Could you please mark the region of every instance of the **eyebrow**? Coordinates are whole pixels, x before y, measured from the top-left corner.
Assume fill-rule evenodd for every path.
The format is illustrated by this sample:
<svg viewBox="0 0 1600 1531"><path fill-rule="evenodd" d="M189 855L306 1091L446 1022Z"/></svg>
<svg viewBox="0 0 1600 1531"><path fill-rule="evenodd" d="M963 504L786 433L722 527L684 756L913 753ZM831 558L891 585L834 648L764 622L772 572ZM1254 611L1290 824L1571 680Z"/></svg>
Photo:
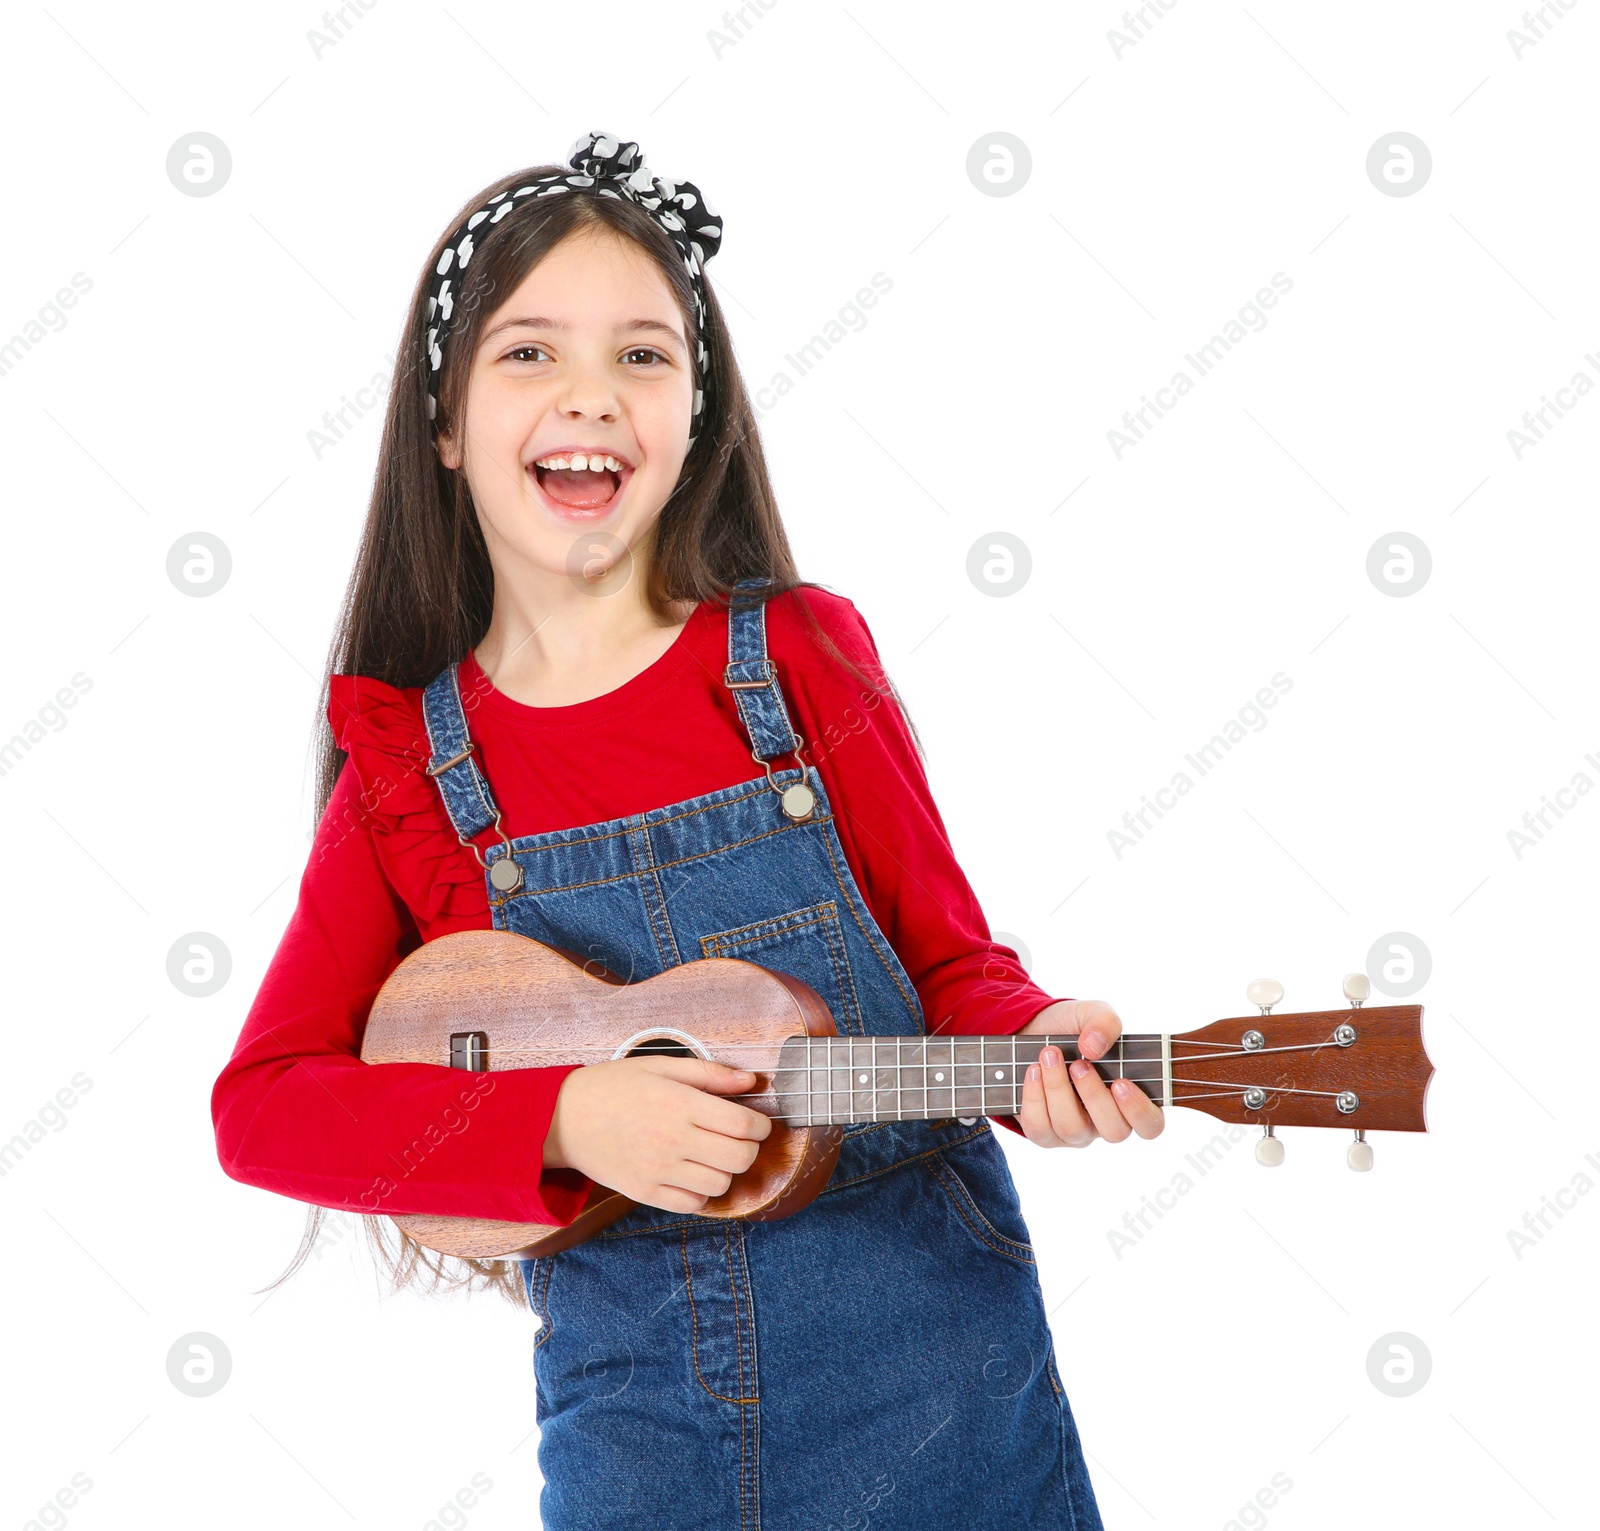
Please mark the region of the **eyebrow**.
<svg viewBox="0 0 1600 1531"><path fill-rule="evenodd" d="M505 330L521 327L561 331L568 331L573 327L566 323L545 316L516 317L503 321L485 333L481 343L486 343ZM657 320L645 318L638 318L616 325L615 330L619 333L642 332L657 332L682 343L682 337L678 330Z"/></svg>

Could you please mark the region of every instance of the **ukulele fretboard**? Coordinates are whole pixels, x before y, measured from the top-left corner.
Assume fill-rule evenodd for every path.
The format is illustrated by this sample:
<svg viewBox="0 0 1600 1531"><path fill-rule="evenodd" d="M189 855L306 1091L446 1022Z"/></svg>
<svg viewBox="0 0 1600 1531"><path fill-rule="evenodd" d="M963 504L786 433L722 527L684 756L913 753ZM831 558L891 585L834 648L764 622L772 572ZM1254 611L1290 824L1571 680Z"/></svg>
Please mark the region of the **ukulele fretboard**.
<svg viewBox="0 0 1600 1531"><path fill-rule="evenodd" d="M1018 1114L1027 1070L1047 1044L1060 1047L1067 1065L1078 1058L1076 1036L1039 1034L993 1036L792 1037L784 1045L773 1086L781 1106L777 1118L796 1126ZM1107 1082L1120 1077L1133 1081L1158 1104L1166 1104L1170 1093L1170 1037L1151 1034L1123 1036L1094 1066Z"/></svg>

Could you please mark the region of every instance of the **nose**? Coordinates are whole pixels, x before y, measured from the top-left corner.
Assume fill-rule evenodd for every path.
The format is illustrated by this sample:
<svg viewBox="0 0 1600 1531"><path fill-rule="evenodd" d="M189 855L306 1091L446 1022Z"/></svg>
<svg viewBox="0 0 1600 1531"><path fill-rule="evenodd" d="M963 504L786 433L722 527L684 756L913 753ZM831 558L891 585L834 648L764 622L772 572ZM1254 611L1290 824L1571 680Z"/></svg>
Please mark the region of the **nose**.
<svg viewBox="0 0 1600 1531"><path fill-rule="evenodd" d="M586 419L612 424L617 420L620 407L615 388L603 364L579 358L571 364L558 404L559 411L565 419L575 421Z"/></svg>

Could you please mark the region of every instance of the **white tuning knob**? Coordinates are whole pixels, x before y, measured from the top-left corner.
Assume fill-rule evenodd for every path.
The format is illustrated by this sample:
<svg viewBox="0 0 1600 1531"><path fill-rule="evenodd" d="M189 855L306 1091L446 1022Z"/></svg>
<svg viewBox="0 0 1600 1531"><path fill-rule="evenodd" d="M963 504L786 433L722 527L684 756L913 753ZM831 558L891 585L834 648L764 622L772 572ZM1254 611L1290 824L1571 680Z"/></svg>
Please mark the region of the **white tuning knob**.
<svg viewBox="0 0 1600 1531"><path fill-rule="evenodd" d="M1355 972L1346 975L1343 981L1343 993L1352 1004L1358 1006L1369 998L1371 990L1370 979L1363 973Z"/></svg>
<svg viewBox="0 0 1600 1531"><path fill-rule="evenodd" d="M1269 1124L1264 1130L1263 1137L1257 1142L1255 1151L1257 1162L1264 1166L1271 1167L1281 1166L1284 1159L1284 1144L1274 1136L1272 1128Z"/></svg>
<svg viewBox="0 0 1600 1531"><path fill-rule="evenodd" d="M1284 993L1283 986L1275 980L1268 978L1258 978L1247 986L1246 994L1249 1002L1258 1006L1265 1012L1270 1012L1271 1007L1282 1000Z"/></svg>
<svg viewBox="0 0 1600 1531"><path fill-rule="evenodd" d="M1355 1139L1347 1149L1347 1164L1352 1170L1360 1172L1370 1171L1373 1166L1373 1151L1371 1145L1366 1142L1363 1130L1356 1130Z"/></svg>

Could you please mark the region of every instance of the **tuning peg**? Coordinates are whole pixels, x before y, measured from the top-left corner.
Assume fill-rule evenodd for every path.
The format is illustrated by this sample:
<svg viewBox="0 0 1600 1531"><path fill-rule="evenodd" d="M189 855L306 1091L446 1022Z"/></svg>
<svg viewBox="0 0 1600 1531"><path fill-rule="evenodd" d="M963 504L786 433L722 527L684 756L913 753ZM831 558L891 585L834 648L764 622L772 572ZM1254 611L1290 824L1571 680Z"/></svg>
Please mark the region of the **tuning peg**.
<svg viewBox="0 0 1600 1531"><path fill-rule="evenodd" d="M1283 998L1284 994L1283 986L1275 980L1268 978L1259 978L1249 984L1246 991L1249 1002L1260 1007L1263 1013L1270 1013L1271 1008Z"/></svg>
<svg viewBox="0 0 1600 1531"><path fill-rule="evenodd" d="M1353 1170L1360 1172L1370 1171L1373 1165L1373 1151L1371 1145L1366 1142L1364 1129L1356 1129L1353 1143L1347 1149L1347 1164Z"/></svg>
<svg viewBox="0 0 1600 1531"><path fill-rule="evenodd" d="M1358 1007L1370 996L1371 988L1370 980L1365 973L1354 972L1345 976L1343 983L1343 993L1354 1007Z"/></svg>
<svg viewBox="0 0 1600 1531"><path fill-rule="evenodd" d="M1257 1143L1255 1151L1257 1162L1264 1166L1273 1167L1281 1165L1284 1159L1284 1144L1275 1137L1271 1123L1264 1125L1263 1136Z"/></svg>

